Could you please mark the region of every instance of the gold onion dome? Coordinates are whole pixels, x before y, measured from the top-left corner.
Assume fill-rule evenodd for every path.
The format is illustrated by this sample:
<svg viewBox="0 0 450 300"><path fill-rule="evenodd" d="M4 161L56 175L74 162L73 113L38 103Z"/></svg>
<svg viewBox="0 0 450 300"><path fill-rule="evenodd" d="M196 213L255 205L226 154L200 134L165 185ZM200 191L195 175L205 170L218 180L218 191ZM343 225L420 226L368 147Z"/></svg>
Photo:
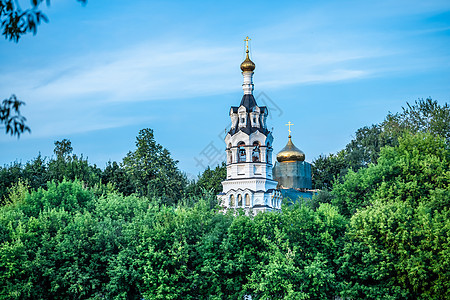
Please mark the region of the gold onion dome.
<svg viewBox="0 0 450 300"><path fill-rule="evenodd" d="M305 153L297 148L292 142L291 140L291 136L289 134L289 139L287 144L277 155L277 161L281 163L282 162L287 162L304 161L305 159Z"/></svg>
<svg viewBox="0 0 450 300"><path fill-rule="evenodd" d="M247 48L246 52L246 56L245 60L241 63L240 67L243 72L248 71L254 71L255 68L255 64L250 60L249 55L249 51Z"/></svg>

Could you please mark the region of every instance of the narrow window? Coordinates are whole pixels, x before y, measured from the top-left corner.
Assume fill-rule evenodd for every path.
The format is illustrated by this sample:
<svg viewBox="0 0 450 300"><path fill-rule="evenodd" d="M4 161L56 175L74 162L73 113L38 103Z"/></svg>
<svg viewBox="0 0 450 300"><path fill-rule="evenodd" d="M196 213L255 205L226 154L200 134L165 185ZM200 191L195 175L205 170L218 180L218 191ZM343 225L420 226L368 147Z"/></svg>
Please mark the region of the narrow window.
<svg viewBox="0 0 450 300"><path fill-rule="evenodd" d="M252 159L253 162L259 162L260 160L260 146L258 142L254 142L253 144Z"/></svg>
<svg viewBox="0 0 450 300"><path fill-rule="evenodd" d="M242 196L240 193L238 196L238 207L242 207Z"/></svg>
<svg viewBox="0 0 450 300"><path fill-rule="evenodd" d="M238 162L245 162L246 160L246 154L245 143L241 142L238 145Z"/></svg>

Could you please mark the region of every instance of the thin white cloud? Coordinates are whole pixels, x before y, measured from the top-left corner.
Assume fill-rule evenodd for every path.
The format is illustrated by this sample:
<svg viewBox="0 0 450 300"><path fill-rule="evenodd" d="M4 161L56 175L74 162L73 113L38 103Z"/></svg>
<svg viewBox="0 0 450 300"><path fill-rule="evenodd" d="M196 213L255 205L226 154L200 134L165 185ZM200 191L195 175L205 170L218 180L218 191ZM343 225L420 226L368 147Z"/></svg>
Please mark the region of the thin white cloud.
<svg viewBox="0 0 450 300"><path fill-rule="evenodd" d="M230 92L237 88L238 68L237 54L241 51L236 48L204 47L200 46L183 49L183 45L173 45L169 47L157 47L152 43L114 52L104 53L86 57L82 56L70 61L56 61L53 66L38 70L27 70L17 73L14 77L10 74L2 79L6 86L13 86L13 90L20 91L24 97L36 99L46 103L81 101L85 98L97 97L96 102L124 102L189 97ZM290 54L259 51L257 57L263 64L266 74L279 82L280 86L308 82L325 82L353 78L358 78L370 72L366 70L347 70L344 76L335 76L343 71L347 62L362 59L368 59L381 54L363 50L358 51L353 49L347 52L343 50L331 52ZM294 76L298 80L291 80ZM289 78L284 74L290 74Z"/></svg>
<svg viewBox="0 0 450 300"><path fill-rule="evenodd" d="M183 38L172 37L169 43L160 41L144 42L138 45L129 45L125 48L94 52L64 59L56 59L38 69L32 69L24 65L4 66L0 76L0 91L13 91L28 103L29 119L39 123L33 125L35 136L43 136L61 132L82 132L99 129L124 126L142 121L138 118L112 117L101 109L107 104L122 105L142 101L188 98L229 93L240 89L241 79L238 69L242 52L241 47L224 47L219 44L187 44ZM398 72L420 68L424 65L419 61L413 64L406 62L388 64L412 49L383 42L395 39L396 32L380 33L375 30L362 33L357 29L335 36L336 30L332 28L336 19L331 18L329 11L339 8L334 3L303 12L279 23L272 23L256 31L256 39L261 47L253 49L252 56L257 65L255 78L257 87L281 88L291 85L345 81L383 75L394 71ZM389 2L383 2L360 16L354 16L360 19L374 14L378 19L387 17L393 13L412 14L419 13L422 7L426 12L441 9L438 5L417 5L402 11L398 5L390 11L384 11L383 7L390 6ZM437 62L427 60L427 68L432 67ZM384 63L377 63L385 58Z"/></svg>

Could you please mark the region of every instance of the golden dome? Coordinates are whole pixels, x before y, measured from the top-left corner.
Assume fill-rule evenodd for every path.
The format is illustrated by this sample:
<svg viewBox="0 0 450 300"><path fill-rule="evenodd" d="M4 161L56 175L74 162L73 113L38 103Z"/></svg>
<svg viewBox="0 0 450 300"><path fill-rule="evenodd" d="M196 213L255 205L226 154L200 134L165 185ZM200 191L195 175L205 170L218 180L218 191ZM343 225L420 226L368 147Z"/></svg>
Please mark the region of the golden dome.
<svg viewBox="0 0 450 300"><path fill-rule="evenodd" d="M287 162L304 161L305 159L305 153L297 148L292 142L291 140L291 136L289 134L289 139L287 144L277 155L277 161L281 163L282 162Z"/></svg>
<svg viewBox="0 0 450 300"><path fill-rule="evenodd" d="M255 64L250 60L249 55L249 51L247 48L246 52L246 56L245 60L241 63L240 67L243 72L248 71L254 71L255 67Z"/></svg>

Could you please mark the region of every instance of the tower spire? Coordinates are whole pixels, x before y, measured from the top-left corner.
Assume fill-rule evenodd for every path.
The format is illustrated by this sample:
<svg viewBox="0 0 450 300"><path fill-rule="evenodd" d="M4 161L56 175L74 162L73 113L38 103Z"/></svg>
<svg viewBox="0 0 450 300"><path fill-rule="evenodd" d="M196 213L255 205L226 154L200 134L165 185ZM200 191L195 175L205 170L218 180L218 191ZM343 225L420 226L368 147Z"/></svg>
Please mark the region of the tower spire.
<svg viewBox="0 0 450 300"><path fill-rule="evenodd" d="M240 68L241 68L244 79L243 87L244 93L245 94L252 94L254 87L252 80L253 75L255 67L255 64L251 60L249 57L249 50L248 43L251 39L247 36L244 40L246 43L246 56L245 60L241 63Z"/></svg>

